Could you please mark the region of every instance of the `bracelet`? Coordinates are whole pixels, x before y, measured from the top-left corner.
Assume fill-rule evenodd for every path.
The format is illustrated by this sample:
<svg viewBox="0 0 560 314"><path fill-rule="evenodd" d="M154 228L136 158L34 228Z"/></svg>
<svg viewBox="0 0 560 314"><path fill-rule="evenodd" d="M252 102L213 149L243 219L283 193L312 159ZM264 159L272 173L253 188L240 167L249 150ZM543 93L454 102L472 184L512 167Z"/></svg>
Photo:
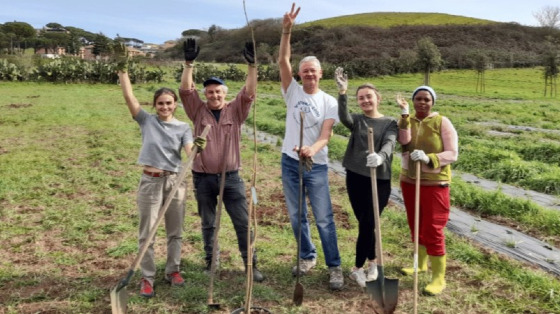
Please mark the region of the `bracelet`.
<svg viewBox="0 0 560 314"><path fill-rule="evenodd" d="M185 63L185 67L188 68L193 68L194 66L194 64L192 63Z"/></svg>

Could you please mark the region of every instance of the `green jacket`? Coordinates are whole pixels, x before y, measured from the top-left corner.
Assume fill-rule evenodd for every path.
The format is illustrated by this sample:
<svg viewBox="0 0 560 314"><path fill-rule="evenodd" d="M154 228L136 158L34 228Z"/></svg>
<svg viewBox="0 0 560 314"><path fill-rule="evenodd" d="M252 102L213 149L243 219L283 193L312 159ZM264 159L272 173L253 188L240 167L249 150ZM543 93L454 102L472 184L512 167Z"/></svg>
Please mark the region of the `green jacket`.
<svg viewBox="0 0 560 314"><path fill-rule="evenodd" d="M402 146L402 165L401 174L411 179L415 179L415 169L414 162L409 158L409 154L416 149L424 151L431 161L427 165L422 163L422 168L421 179L431 181L451 181L451 163L457 160L458 143L457 133L449 120L437 113L432 113L422 120L410 116L399 119L399 141Z"/></svg>

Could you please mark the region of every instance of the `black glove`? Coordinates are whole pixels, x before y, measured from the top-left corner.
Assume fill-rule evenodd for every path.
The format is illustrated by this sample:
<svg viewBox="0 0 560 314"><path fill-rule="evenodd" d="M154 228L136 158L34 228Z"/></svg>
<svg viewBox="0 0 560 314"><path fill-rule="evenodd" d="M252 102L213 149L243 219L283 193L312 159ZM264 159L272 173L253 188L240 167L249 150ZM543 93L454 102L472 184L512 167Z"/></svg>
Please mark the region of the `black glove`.
<svg viewBox="0 0 560 314"><path fill-rule="evenodd" d="M194 146L198 148L198 152L202 152L204 149L206 145L206 139L202 137L198 136L200 137L196 137L194 141Z"/></svg>
<svg viewBox="0 0 560 314"><path fill-rule="evenodd" d="M246 60L249 64L255 64L255 48L253 44L253 42L246 42L245 47L243 53L243 55Z"/></svg>
<svg viewBox="0 0 560 314"><path fill-rule="evenodd" d="M196 40L191 38L188 38L183 44L183 48L185 61L190 62L194 61L197 57L199 53L201 47L196 44Z"/></svg>
<svg viewBox="0 0 560 314"><path fill-rule="evenodd" d="M113 58L116 63L116 69L119 71L126 72L128 69L128 63L129 59L128 56L128 52L124 43L116 42L113 47Z"/></svg>

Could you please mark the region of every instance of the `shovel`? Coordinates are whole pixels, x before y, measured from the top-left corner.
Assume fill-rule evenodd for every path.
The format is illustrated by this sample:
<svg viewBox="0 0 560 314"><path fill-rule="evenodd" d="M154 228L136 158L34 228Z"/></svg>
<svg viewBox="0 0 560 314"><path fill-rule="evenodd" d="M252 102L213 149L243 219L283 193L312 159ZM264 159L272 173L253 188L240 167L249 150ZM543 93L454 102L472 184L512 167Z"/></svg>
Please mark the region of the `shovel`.
<svg viewBox="0 0 560 314"><path fill-rule="evenodd" d="M126 289L125 289L145 254L157 231L159 225L164 218L167 210L181 183L184 179L194 159L198 152L198 148L195 147L183 165L181 171L176 179L176 183L173 187L161 209L159 211L156 221L150 231L148 236L139 253L132 264L125 278L118 283L110 292L111 306L113 314L119 314L126 313L128 296ZM205 139L210 130L211 126L207 125L200 136Z"/></svg>
<svg viewBox="0 0 560 314"><path fill-rule="evenodd" d="M417 312L418 300L418 260L419 238L419 225L420 203L420 186L421 166L420 161L416 161L415 164L416 175L415 182L415 196L414 229L414 261L413 265L414 271L414 302L413 300L414 314L418 313Z"/></svg>
<svg viewBox="0 0 560 314"><path fill-rule="evenodd" d="M299 156L299 164L298 168L299 176L299 189L298 212L298 230L297 249L296 260L297 258L296 275L296 282L294 290L293 298L293 302L296 306L300 306L302 304L303 300L304 289L302 284L300 282L300 260L299 256L301 247L301 233L302 235L301 227L302 229L301 217L303 210L303 160L302 156ZM299 148L300 152L303 145L303 141L304 119L305 114L302 110L300 113L300 129Z"/></svg>
<svg viewBox="0 0 560 314"><path fill-rule="evenodd" d="M207 304L209 308L216 309L220 309L220 304L213 301L213 295L215 274L218 257L218 237L220 226L221 217L223 201L223 197L225 184L227 163L230 141L230 134L226 133L225 139L225 143L222 158L223 158L222 165L221 177L220 178L219 195L216 214L215 219L215 228L213 236L213 249L210 273L210 281L208 293L208 299Z"/></svg>
<svg viewBox="0 0 560 314"><path fill-rule="evenodd" d="M384 269L382 243L380 224L379 205L377 190L376 168L370 168L370 173L372 189L373 206L375 225L375 231L378 265L377 264L378 277L376 280L366 282L366 289L368 293L377 304L376 312L380 313L394 313L398 299L398 279L389 279L384 277ZM368 127L368 141L369 153L374 153L374 142L373 129Z"/></svg>

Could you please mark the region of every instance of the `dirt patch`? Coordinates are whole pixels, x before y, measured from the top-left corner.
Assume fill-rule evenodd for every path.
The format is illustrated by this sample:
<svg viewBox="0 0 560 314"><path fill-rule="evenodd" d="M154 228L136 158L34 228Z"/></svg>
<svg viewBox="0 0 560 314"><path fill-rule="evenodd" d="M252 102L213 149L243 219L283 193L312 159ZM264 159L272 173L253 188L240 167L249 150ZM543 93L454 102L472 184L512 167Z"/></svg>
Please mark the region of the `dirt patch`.
<svg viewBox="0 0 560 314"><path fill-rule="evenodd" d="M24 108L30 107L33 105L31 104L16 104L12 103L12 104L6 106L9 108L15 108L13 109Z"/></svg>

